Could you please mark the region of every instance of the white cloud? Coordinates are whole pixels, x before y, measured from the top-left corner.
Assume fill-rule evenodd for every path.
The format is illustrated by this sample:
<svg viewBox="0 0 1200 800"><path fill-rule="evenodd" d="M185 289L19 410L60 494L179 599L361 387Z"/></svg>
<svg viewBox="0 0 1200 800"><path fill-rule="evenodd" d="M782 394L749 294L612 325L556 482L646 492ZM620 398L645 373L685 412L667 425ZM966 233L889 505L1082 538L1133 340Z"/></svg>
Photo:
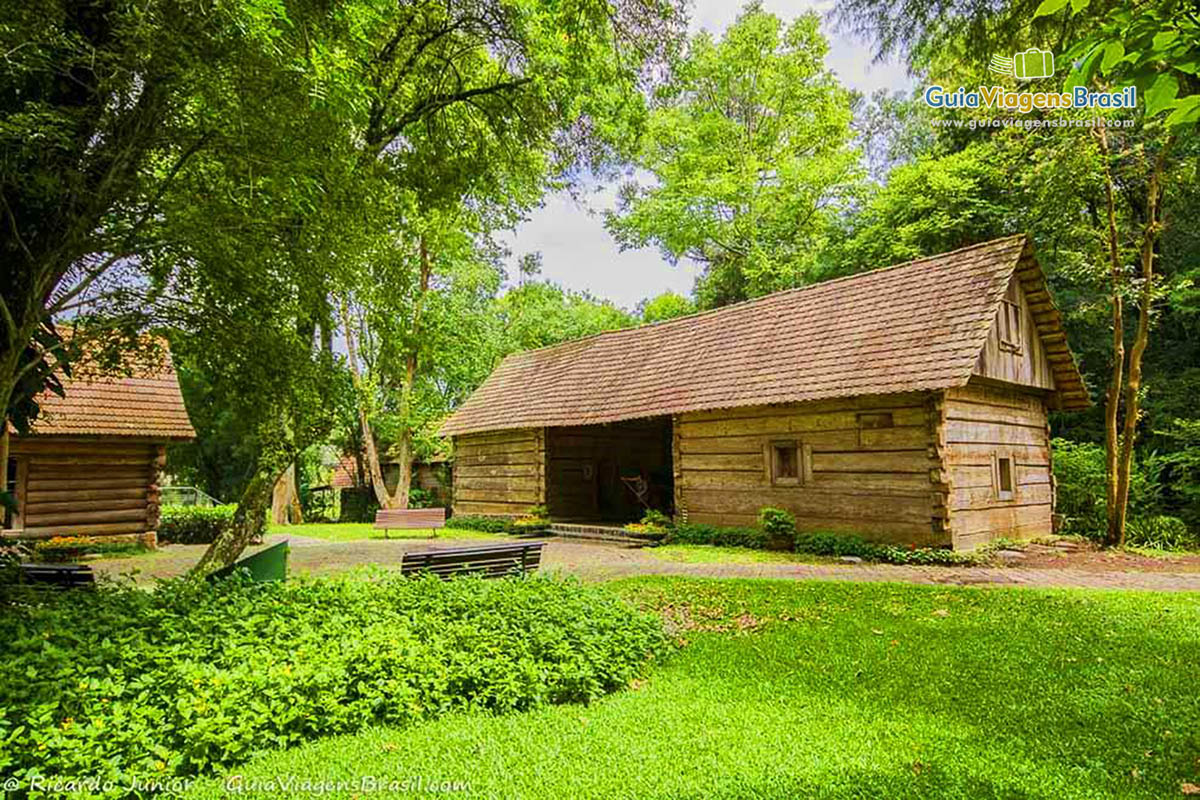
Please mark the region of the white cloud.
<svg viewBox="0 0 1200 800"><path fill-rule="evenodd" d="M641 299L669 290L687 294L691 289L699 269L693 264L683 263L673 267L653 248L622 252L604 227L601 211L613 208L615 201L614 187L596 187L580 203L565 193L555 193L506 239L512 251L510 274L515 274L516 261L522 254L539 251L543 254L543 275L573 290L586 291L631 309ZM826 64L846 86L868 95L880 87L891 90L908 89L912 84L900 62L873 63L870 45L834 31L832 25L825 21L822 27L831 44ZM743 5L725 0L696 0L692 13L692 30L706 29L718 36L733 22ZM764 8L786 20L811 9L825 17L832 6L831 0L765 0Z"/></svg>

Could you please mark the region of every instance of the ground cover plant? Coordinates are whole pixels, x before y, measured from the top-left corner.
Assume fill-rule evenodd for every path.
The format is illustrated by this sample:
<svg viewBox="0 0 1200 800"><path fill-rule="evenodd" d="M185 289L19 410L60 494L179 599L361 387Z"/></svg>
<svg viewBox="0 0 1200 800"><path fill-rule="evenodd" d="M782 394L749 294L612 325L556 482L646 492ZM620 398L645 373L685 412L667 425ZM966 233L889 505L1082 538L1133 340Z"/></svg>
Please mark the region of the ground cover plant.
<svg viewBox="0 0 1200 800"><path fill-rule="evenodd" d="M267 533L281 535L321 539L332 542L355 541L370 539L382 539L399 540L410 538L430 538L433 533L440 539L467 538L496 538L495 535L483 531L458 527L455 522L448 522L445 528L433 530L409 529L391 529L386 531L375 528L373 523L307 523L295 525L270 525Z"/></svg>
<svg viewBox="0 0 1200 800"><path fill-rule="evenodd" d="M158 542L165 544L210 544L223 532L232 526L236 509L235 503L209 507L196 505L182 506L167 505L162 508L158 529Z"/></svg>
<svg viewBox="0 0 1200 800"><path fill-rule="evenodd" d="M636 578L607 585L664 618L683 647L654 669L646 682L587 706L545 707L520 715L457 714L404 730L380 727L263 757L237 771L247 781L281 774L348 780L367 775L467 782L470 796L509 798L671 797L676 798L1152 798L1179 797L1186 784L1200 784L1200 735L1192 723L1200 717L1200 595L988 589L772 581ZM226 797L224 783L215 780L193 788L196 799Z"/></svg>
<svg viewBox="0 0 1200 800"><path fill-rule="evenodd" d="M666 645L659 620L636 611L605 590L547 578L441 581L367 573L355 578L254 585L238 579L220 582L170 581L149 592L115 585L88 592L0 597L0 640L6 644L0 667L0 775L26 780L33 774L87 776L127 787L133 777L191 776L234 765L259 752L380 723L401 726L456 710L507 712L552 703L592 701L637 679Z"/></svg>

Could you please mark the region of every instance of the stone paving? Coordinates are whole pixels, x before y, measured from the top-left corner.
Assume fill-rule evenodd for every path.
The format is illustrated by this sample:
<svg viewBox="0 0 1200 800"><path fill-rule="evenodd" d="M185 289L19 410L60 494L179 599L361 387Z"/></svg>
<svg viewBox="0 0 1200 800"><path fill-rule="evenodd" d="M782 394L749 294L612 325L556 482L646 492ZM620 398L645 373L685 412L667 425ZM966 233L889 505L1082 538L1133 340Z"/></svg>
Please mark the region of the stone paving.
<svg viewBox="0 0 1200 800"><path fill-rule="evenodd" d="M551 539L544 551L543 568L549 571L576 575L585 580L601 580L639 575L660 575L915 583L929 585L1067 587L1169 591L1200 591L1200 570L1181 568L1177 572L1158 564L1154 570L1057 567L1035 566L984 566L950 567L794 562L732 563L723 562L699 563L671 561L655 555L652 550L629 549L614 545ZM404 551L480 544L480 539L375 539L340 542L292 536L290 566L294 574L325 574L368 565L397 569ZM147 556L91 562L98 572L116 576L137 568L136 580L147 582L184 573L199 558L204 546L172 545ZM282 540L284 536L268 536L266 546Z"/></svg>

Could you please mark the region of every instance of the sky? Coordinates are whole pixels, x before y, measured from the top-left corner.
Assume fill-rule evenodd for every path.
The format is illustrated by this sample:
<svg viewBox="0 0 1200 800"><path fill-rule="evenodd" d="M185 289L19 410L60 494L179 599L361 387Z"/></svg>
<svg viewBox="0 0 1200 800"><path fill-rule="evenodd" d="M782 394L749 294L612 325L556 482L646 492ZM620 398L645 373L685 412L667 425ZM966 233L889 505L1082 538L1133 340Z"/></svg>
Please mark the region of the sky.
<svg viewBox="0 0 1200 800"><path fill-rule="evenodd" d="M654 247L622 252L603 225L602 211L615 207L616 184L591 186L575 198L564 192L549 195L543 205L504 240L512 252L507 266L510 276L517 276L516 261L526 253L541 252L544 258L542 276L575 291L584 291L632 310L640 300L670 290L686 295L692 290L698 267L683 261L673 267ZM821 26L831 45L825 64L848 87L868 95L880 87L891 90L906 89L911 85L901 62L872 63L870 44L836 32L827 20ZM734 20L743 4L738 0L695 0L692 10L691 28L720 35ZM825 0L765 0L764 8L786 20L813 9L826 19L833 3Z"/></svg>

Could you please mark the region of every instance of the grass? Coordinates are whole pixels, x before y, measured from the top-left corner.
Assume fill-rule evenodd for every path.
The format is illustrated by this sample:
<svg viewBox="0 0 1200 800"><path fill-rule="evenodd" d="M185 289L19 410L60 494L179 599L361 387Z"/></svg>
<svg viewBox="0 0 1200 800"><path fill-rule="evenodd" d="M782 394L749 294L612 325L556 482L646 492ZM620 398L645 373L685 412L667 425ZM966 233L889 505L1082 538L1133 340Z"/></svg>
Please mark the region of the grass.
<svg viewBox="0 0 1200 800"><path fill-rule="evenodd" d="M231 785L245 789L257 780L383 780L468 783L467 796L538 798L670 797L675 798L1019 798L1178 797L1185 782L1200 784L1200 595L1121 592L953 589L914 586L637 577L609 585L633 602L659 611L684 646L643 684L587 706L565 706L512 715L464 714L405 729L380 728L263 756L238 772ZM222 797L226 783L214 780L194 787L192 797ZM327 796L356 797L354 787Z"/></svg>
<svg viewBox="0 0 1200 800"><path fill-rule="evenodd" d="M740 564L769 563L822 563L836 560L801 553L779 552L744 548L709 545L689 545L675 544L646 548L640 551L661 560L679 563L717 563Z"/></svg>
<svg viewBox="0 0 1200 800"><path fill-rule="evenodd" d="M432 534L436 533L436 538L475 539L498 539L509 538L503 535L486 533L449 527L437 530L410 530L398 529L385 531L374 528L373 523L307 523L298 525L271 525L268 530L268 534L276 534L315 538L333 542L353 541L371 539L430 539Z"/></svg>

